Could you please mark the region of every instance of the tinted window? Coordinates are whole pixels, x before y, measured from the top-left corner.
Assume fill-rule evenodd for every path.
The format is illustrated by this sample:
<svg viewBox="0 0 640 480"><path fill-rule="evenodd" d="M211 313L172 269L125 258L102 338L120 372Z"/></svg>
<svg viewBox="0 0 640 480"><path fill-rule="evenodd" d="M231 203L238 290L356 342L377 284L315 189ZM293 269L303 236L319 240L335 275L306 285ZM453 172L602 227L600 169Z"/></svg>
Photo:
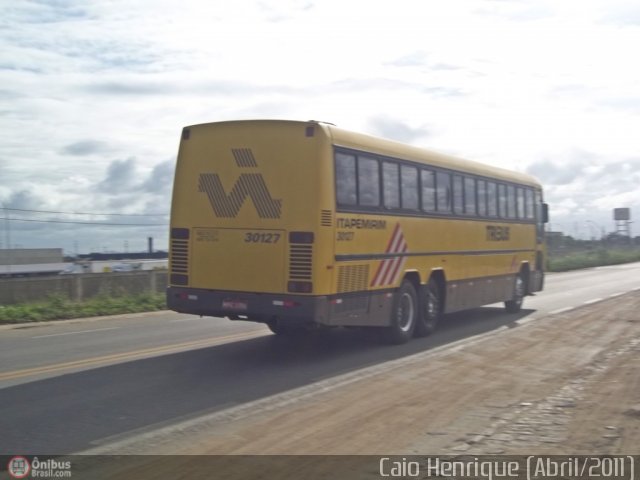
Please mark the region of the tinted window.
<svg viewBox="0 0 640 480"><path fill-rule="evenodd" d="M403 165L401 168L401 187L402 209L408 209L417 210L419 201L418 192L418 183L417 168Z"/></svg>
<svg viewBox="0 0 640 480"><path fill-rule="evenodd" d="M383 162L383 177L384 199L384 206L388 208L400 208L399 180L399 169L397 164L388 162Z"/></svg>
<svg viewBox="0 0 640 480"><path fill-rule="evenodd" d="M522 219L526 219L525 210L525 205L524 190L521 188L517 188L516 192L517 202L517 212L518 218Z"/></svg>
<svg viewBox="0 0 640 480"><path fill-rule="evenodd" d="M516 196L515 187L510 184L507 188L507 193L508 209L507 218L516 218Z"/></svg>
<svg viewBox="0 0 640 480"><path fill-rule="evenodd" d="M492 182L487 182L487 199L488 215L491 217L498 217L497 191L497 187L496 183Z"/></svg>
<svg viewBox="0 0 640 480"><path fill-rule="evenodd" d="M533 190L530 189L526 189L525 192L526 214L526 218L532 221L535 217L534 204L534 195Z"/></svg>
<svg viewBox="0 0 640 480"><path fill-rule="evenodd" d="M358 203L363 206L380 206L380 201L379 169L377 160L367 157L358 157Z"/></svg>
<svg viewBox="0 0 640 480"><path fill-rule="evenodd" d="M464 213L464 203L463 182L463 178L459 175L453 175L453 207L454 213L459 214Z"/></svg>
<svg viewBox="0 0 640 480"><path fill-rule="evenodd" d="M451 177L449 173L438 172L436 175L437 208L437 212L451 212Z"/></svg>
<svg viewBox="0 0 640 480"><path fill-rule="evenodd" d="M355 156L340 153L336 153L335 159L336 171L336 192L338 204L345 205L355 205L357 202L356 187L356 169Z"/></svg>
<svg viewBox="0 0 640 480"><path fill-rule="evenodd" d="M469 215L476 215L476 183L474 178L468 177L464 177L464 186L465 196L464 194L465 202L465 213Z"/></svg>
<svg viewBox="0 0 640 480"><path fill-rule="evenodd" d="M484 180L478 180L477 184L477 188L478 214L481 216L487 216L487 182Z"/></svg>
<svg viewBox="0 0 640 480"><path fill-rule="evenodd" d="M429 212L435 211L436 207L435 199L436 199L435 179L435 175L433 171L426 170L422 170L421 173L422 199L422 210Z"/></svg>
<svg viewBox="0 0 640 480"><path fill-rule="evenodd" d="M499 212L499 216L503 218L508 218L508 204L506 186L503 184L498 184L498 198Z"/></svg>

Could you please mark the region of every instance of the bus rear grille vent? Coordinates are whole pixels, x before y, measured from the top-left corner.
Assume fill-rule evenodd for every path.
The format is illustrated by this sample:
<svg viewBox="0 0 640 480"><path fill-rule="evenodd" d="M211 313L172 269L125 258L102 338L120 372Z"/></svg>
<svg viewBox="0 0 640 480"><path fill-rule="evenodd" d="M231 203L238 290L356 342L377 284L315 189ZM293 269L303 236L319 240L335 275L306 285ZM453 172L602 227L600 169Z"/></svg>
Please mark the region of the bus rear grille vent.
<svg viewBox="0 0 640 480"><path fill-rule="evenodd" d="M333 226L333 220L332 211L330 210L322 210L321 213L321 225L329 227Z"/></svg>
<svg viewBox="0 0 640 480"><path fill-rule="evenodd" d="M338 282L337 291L340 293L360 291L367 290L369 281L369 265L354 265L350 266L341 266L338 270Z"/></svg>
<svg viewBox="0 0 640 480"><path fill-rule="evenodd" d="M174 239L171 240L171 273L180 274L188 274L188 240L182 239Z"/></svg>
<svg viewBox="0 0 640 480"><path fill-rule="evenodd" d="M290 245L289 264L289 276L290 280L303 281L312 281L312 263L313 245L307 244L303 245L295 244Z"/></svg>

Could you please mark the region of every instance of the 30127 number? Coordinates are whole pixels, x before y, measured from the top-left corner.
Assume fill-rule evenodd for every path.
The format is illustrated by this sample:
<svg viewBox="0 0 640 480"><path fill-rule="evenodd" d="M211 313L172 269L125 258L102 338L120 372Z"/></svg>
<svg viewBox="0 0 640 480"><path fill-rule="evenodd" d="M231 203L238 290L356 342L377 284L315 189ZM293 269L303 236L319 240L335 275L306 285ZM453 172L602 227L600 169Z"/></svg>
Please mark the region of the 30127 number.
<svg viewBox="0 0 640 480"><path fill-rule="evenodd" d="M281 236L279 233L270 233L250 232L245 233L244 242L247 243L253 243L274 244L278 242Z"/></svg>

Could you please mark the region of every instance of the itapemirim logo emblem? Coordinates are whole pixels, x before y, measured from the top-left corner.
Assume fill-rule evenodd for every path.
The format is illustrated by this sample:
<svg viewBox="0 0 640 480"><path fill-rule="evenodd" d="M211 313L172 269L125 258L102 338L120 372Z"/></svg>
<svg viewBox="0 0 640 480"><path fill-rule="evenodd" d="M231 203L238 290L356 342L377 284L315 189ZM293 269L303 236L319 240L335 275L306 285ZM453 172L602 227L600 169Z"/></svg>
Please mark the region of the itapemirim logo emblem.
<svg viewBox="0 0 640 480"><path fill-rule="evenodd" d="M218 174L210 173L202 173L199 177L199 191L206 193L216 216L226 218L235 218L239 212L247 197L249 197L254 205L260 218L275 219L280 218L282 205L282 199L274 199L271 195L262 175L258 173L242 173L228 194L224 188ZM238 168L257 168L257 162L251 150L247 148L231 149Z"/></svg>
<svg viewBox="0 0 640 480"><path fill-rule="evenodd" d="M20 456L15 456L9 461L7 469L11 477L18 479L22 479L27 477L31 470L31 466L27 458Z"/></svg>

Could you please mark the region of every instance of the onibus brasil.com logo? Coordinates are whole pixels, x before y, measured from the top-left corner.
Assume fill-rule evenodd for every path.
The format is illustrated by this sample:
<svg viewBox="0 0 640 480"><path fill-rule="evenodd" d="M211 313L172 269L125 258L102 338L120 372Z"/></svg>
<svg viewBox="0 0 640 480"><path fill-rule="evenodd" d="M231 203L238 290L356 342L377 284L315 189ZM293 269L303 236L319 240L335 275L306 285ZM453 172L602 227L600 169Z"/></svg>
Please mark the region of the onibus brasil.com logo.
<svg viewBox="0 0 640 480"><path fill-rule="evenodd" d="M8 463L7 469L10 476L17 479L32 478L71 478L71 461L58 461L54 459L49 459L42 461L35 456L31 462L24 456L14 456Z"/></svg>

